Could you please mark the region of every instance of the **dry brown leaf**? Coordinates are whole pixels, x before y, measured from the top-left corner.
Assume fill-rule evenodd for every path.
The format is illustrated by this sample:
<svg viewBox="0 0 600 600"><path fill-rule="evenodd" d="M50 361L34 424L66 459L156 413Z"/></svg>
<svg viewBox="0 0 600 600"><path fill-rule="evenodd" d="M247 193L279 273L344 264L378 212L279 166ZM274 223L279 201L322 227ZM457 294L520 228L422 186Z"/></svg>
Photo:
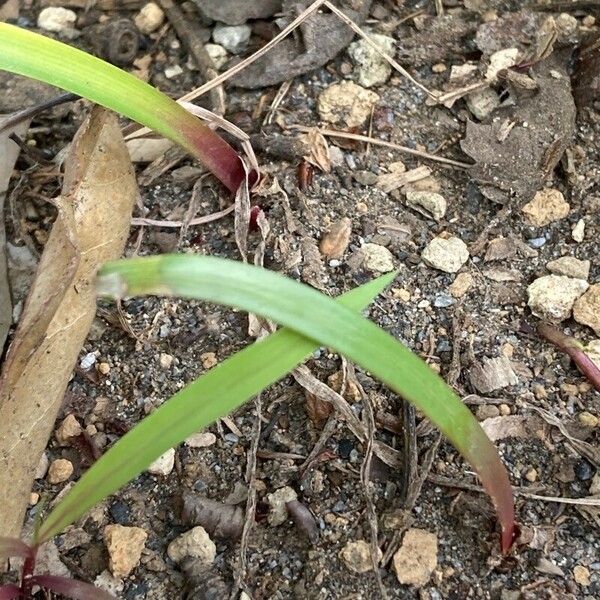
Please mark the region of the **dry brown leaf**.
<svg viewBox="0 0 600 600"><path fill-rule="evenodd" d="M329 417L333 412L333 405L329 402L324 401L314 394L313 394L305 390L306 402L305 406L308 417L316 428L321 429Z"/></svg>
<svg viewBox="0 0 600 600"><path fill-rule="evenodd" d="M19 151L19 146L8 137L14 132L20 137L24 137L29 127L29 120L7 131L0 134L0 354L4 345L12 320L12 305L8 279L6 251L6 242L4 220L4 203L10 179ZM0 117L0 124L4 118Z"/></svg>
<svg viewBox="0 0 600 600"><path fill-rule="evenodd" d="M75 137L67 160L62 195L57 199L58 215L47 243L19 325L2 370L0 383L0 536L18 537L36 466L48 440L71 373L96 312L95 273L102 263L120 256L127 238L132 209L138 192L131 163L115 116L99 107L94 109Z"/></svg>
<svg viewBox="0 0 600 600"><path fill-rule="evenodd" d="M328 143L326 139L319 130L315 128L311 128L308 132L300 136L301 141L309 147L309 153L303 157L307 162L319 168L324 172L329 173L331 170L331 162Z"/></svg>
<svg viewBox="0 0 600 600"><path fill-rule="evenodd" d="M322 254L326 259L340 259L349 245L352 225L351 219L345 217L333 223L330 227L328 231L321 240L319 247Z"/></svg>

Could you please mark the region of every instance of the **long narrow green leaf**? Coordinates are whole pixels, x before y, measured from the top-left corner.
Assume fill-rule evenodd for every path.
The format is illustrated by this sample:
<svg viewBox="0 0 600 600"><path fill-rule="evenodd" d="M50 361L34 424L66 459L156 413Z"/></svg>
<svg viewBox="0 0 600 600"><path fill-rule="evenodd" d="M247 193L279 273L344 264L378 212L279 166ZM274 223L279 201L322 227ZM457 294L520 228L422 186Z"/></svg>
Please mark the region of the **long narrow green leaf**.
<svg viewBox="0 0 600 600"><path fill-rule="evenodd" d="M502 529L502 549L507 550L512 543L514 527L514 511L512 491L507 473L494 446L471 413L454 393L423 361L384 331L349 308L306 286L267 270L215 257L168 255L115 262L104 266L99 277L99 290L103 293L117 297L151 294L161 294L197 298L228 305L261 315L289 328L304 336L343 354L369 371L422 411L457 448L478 474L496 509Z"/></svg>
<svg viewBox="0 0 600 600"><path fill-rule="evenodd" d="M245 175L242 163L236 152L217 134L173 100L148 84L120 69L80 50L36 33L5 23L0 23L0 69L12 72L45 82L79 95L125 116L174 141L199 159L232 193L237 190Z"/></svg>
<svg viewBox="0 0 600 600"><path fill-rule="evenodd" d="M124 436L90 468L56 507L42 524L37 535L39 542L49 539L85 513L91 507L116 491L141 472L157 457L189 436L229 413L304 361L317 346L315 342L289 329L281 329L262 341L253 344L224 361L176 394ZM340 297L337 302L357 311L367 306L394 278L388 275L368 283Z"/></svg>

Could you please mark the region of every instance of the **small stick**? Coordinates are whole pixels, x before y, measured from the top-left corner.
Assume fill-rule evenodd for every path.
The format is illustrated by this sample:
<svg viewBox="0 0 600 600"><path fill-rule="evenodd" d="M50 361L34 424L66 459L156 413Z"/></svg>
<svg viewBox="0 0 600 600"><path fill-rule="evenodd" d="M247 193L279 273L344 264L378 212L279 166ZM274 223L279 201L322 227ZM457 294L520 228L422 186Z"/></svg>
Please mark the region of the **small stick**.
<svg viewBox="0 0 600 600"><path fill-rule="evenodd" d="M317 128L318 132L325 136L360 141L390 148L408 154L433 161L467 170L471 168L473 164L466 163L424 152L376 138L369 137L364 135L328 129ZM289 125L289 129L295 129L299 131L306 132L314 128L298 125Z"/></svg>
<svg viewBox="0 0 600 600"><path fill-rule="evenodd" d="M148 226L157 227L178 228L182 227L187 224L184 221L156 220L152 219L140 217L136 218L131 218L131 226ZM193 219L187 223L188 227L205 224L218 220L234 211L234 205L230 205L230 206L220 211L207 215Z"/></svg>
<svg viewBox="0 0 600 600"><path fill-rule="evenodd" d="M184 15L178 6L171 0L159 0L159 3L173 27L177 35L192 55L206 83L218 77L218 73L216 69L213 61L206 50L204 44L195 31L194 27ZM215 112L221 115L225 114L225 93L222 85L218 85L210 90L212 107Z"/></svg>
<svg viewBox="0 0 600 600"><path fill-rule="evenodd" d="M585 351L583 345L575 338L568 336L561 332L558 328L547 323L541 323L538 327L538 334L567 354L577 366L583 375L590 381L597 391L600 391L600 370Z"/></svg>

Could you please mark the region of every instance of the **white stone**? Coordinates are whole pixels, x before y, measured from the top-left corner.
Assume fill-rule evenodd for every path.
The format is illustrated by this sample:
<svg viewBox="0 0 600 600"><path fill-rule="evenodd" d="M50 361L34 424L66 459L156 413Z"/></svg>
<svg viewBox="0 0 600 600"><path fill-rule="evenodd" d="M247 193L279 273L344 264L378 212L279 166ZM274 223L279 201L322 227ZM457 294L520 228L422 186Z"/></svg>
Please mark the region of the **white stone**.
<svg viewBox="0 0 600 600"><path fill-rule="evenodd" d="M588 289L589 285L585 280L556 275L548 275L537 279L527 287L528 297L528 305L535 316L556 323L564 320L570 317L574 304L579 297Z"/></svg>
<svg viewBox="0 0 600 600"><path fill-rule="evenodd" d="M158 29L164 21L165 15L162 9L155 2L149 2L141 8L141 9L134 19L134 23L140 32L147 35Z"/></svg>
<svg viewBox="0 0 600 600"><path fill-rule="evenodd" d="M490 60L490 64L486 72L486 78L488 81L492 81L496 79L499 72L504 69L507 69L517 64L519 57L519 50L516 48L509 48L507 49L500 50L491 55Z"/></svg>
<svg viewBox="0 0 600 600"><path fill-rule="evenodd" d="M163 454L150 464L147 470L150 474L157 475L166 476L170 474L174 467L175 451L172 447Z"/></svg>
<svg viewBox="0 0 600 600"><path fill-rule="evenodd" d="M216 443L216 437L214 433L208 432L201 432L190 435L185 441L185 445L194 448L200 448L212 446Z"/></svg>
<svg viewBox="0 0 600 600"><path fill-rule="evenodd" d="M169 544L167 551L169 558L175 562L179 562L188 557L200 559L203 563L210 564L214 561L216 554L216 546L203 527L198 526L180 535Z"/></svg>
<svg viewBox="0 0 600 600"><path fill-rule="evenodd" d="M407 191L406 196L408 204L421 207L436 220L439 220L445 216L447 209L447 203L444 197L438 193L425 191Z"/></svg>
<svg viewBox="0 0 600 600"><path fill-rule="evenodd" d="M467 106L471 113L478 119L482 121L493 112L496 108L500 106L500 99L496 91L491 88L486 88L467 95L466 100Z"/></svg>
<svg viewBox="0 0 600 600"><path fill-rule="evenodd" d="M240 25L232 26L217 24L213 31L212 37L214 42L233 54L238 54L242 52L246 49L251 33L251 28L247 25Z"/></svg>
<svg viewBox="0 0 600 600"><path fill-rule="evenodd" d="M358 83L367 88L384 84L388 79L391 73L392 68L388 61L364 39L362 39L351 44L348 49L348 53L357 67L357 71ZM393 56L395 40L393 38L379 34L372 34L368 36L382 51L388 55Z"/></svg>
<svg viewBox="0 0 600 600"><path fill-rule="evenodd" d="M182 74L183 70L181 66L176 64L175 65L171 65L166 67L164 70L165 77L168 79L172 79Z"/></svg>
<svg viewBox="0 0 600 600"><path fill-rule="evenodd" d="M372 109L379 99L377 94L349 81L346 81L329 86L319 95L317 108L321 119L328 122L344 124L348 127L357 127L363 124L370 115Z"/></svg>
<svg viewBox="0 0 600 600"><path fill-rule="evenodd" d="M424 586L429 580L437 564L438 543L436 535L421 529L408 529L403 539L401 547L393 556L393 567L399 582L404 585L412 585L418 587Z"/></svg>
<svg viewBox="0 0 600 600"><path fill-rule="evenodd" d="M93 352L89 352L91 353L88 353L81 359L80 364L80 368L84 370L89 370L96 362L96 354Z"/></svg>
<svg viewBox="0 0 600 600"><path fill-rule="evenodd" d="M275 526L283 524L288 519L288 512L286 507L286 503L292 501L297 500L297 494L294 489L288 486L285 486L268 495L267 493L267 499L271 509L267 518L270 525Z"/></svg>
<svg viewBox="0 0 600 600"><path fill-rule="evenodd" d="M380 245L372 243L366 243L359 250L363 267L373 272L380 273L386 273L394 270L393 254L388 249Z"/></svg>
<svg viewBox="0 0 600 600"><path fill-rule="evenodd" d="M456 273L465 264L469 257L469 252L467 246L460 238L454 237L445 238L443 237L435 237L423 250L422 257L425 263L434 268L449 273Z"/></svg>
<svg viewBox="0 0 600 600"><path fill-rule="evenodd" d="M574 257L568 256L563 256L561 258L548 262L546 266L551 273L558 275L562 275L574 278L588 280L591 264L590 260L580 260Z"/></svg>
<svg viewBox="0 0 600 600"><path fill-rule="evenodd" d="M571 234L572 238L575 242L579 243L583 242L585 235L585 222L583 219L579 219L577 223L574 227Z"/></svg>
<svg viewBox="0 0 600 600"><path fill-rule="evenodd" d="M215 68L220 69L227 63L228 57L226 49L222 46L218 44L205 44L205 49L214 64Z"/></svg>
<svg viewBox="0 0 600 600"><path fill-rule="evenodd" d="M348 569L356 573L365 573L373 569L373 562L371 556L370 544L363 540L348 542L340 552L339 555L342 560ZM382 557L381 551L378 547L378 562Z"/></svg>
<svg viewBox="0 0 600 600"><path fill-rule="evenodd" d="M40 458L39 462L34 475L34 479L42 479L46 474L48 470L49 466L49 460L47 454L43 453Z"/></svg>
<svg viewBox="0 0 600 600"><path fill-rule="evenodd" d="M45 7L39 14L37 23L38 27L47 31L58 33L73 29L77 16L74 11L61 7Z"/></svg>

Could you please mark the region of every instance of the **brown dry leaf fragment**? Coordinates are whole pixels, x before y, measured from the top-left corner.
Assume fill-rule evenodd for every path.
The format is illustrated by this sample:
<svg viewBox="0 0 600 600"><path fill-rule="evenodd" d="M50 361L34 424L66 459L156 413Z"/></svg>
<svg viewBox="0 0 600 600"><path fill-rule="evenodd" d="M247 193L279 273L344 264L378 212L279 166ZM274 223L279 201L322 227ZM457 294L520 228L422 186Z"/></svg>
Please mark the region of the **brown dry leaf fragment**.
<svg viewBox="0 0 600 600"><path fill-rule="evenodd" d="M516 255L517 249L512 239L508 238L500 237L490 241L484 258L484 262L497 261L512 258Z"/></svg>
<svg viewBox="0 0 600 600"><path fill-rule="evenodd" d="M328 174L331 170L331 160L329 152L329 146L327 140L317 128L311 128L308 132L300 136L300 140L308 147L309 151L303 158L309 163L317 167Z"/></svg>
<svg viewBox="0 0 600 600"><path fill-rule="evenodd" d="M498 282L507 282L520 281L523 276L521 272L513 269L508 269L493 267L494 268L486 269L483 273L484 277L493 281Z"/></svg>
<svg viewBox="0 0 600 600"><path fill-rule="evenodd" d="M518 384L518 379L514 372L510 362L508 358L502 356L492 359L484 358L481 364L475 363L470 370L470 379L471 383L476 390L481 393L487 393L509 386Z"/></svg>
<svg viewBox="0 0 600 600"><path fill-rule="evenodd" d="M487 435L493 442L507 438L528 438L529 434L526 427L527 420L525 416L519 415L509 415L505 416L492 417L484 420L480 424Z"/></svg>
<svg viewBox="0 0 600 600"><path fill-rule="evenodd" d="M226 504L206 498L197 494L185 493L182 498L183 502L181 517L183 523L187 525L202 526L211 537L230 539L236 539L241 536L244 524L244 511L242 507Z"/></svg>
<svg viewBox="0 0 600 600"><path fill-rule="evenodd" d="M57 201L58 216L44 250L36 276L12 345L9 349L0 379L0 504L3 508L0 515L0 535L15 536L19 534L34 472L48 440L71 373L96 312L95 273L100 265L121 255L128 234L132 208L138 193L133 170L115 116L99 107L94 109L75 137L67 160L62 195Z"/></svg>
<svg viewBox="0 0 600 600"><path fill-rule="evenodd" d="M333 408L332 404L321 399L317 396L307 391L305 392L306 402L305 406L307 414L310 420L316 428L321 429L324 424L333 412Z"/></svg>
<svg viewBox="0 0 600 600"><path fill-rule="evenodd" d="M352 222L349 218L345 217L331 224L328 232L322 237L319 247L322 255L327 259L341 259L349 244L352 226Z"/></svg>
<svg viewBox="0 0 600 600"><path fill-rule="evenodd" d="M29 119L11 129L0 134L0 352L1 354L12 320L12 304L8 278L6 250L6 241L4 219L4 203L11 175L20 150L19 146L8 137L14 133L23 139L29 127ZM2 116L0 123L4 120Z"/></svg>
<svg viewBox="0 0 600 600"><path fill-rule="evenodd" d="M322 291L326 289L325 283L328 279L328 275L323 264L322 258L315 240L308 237L301 239L302 263L302 280L313 287Z"/></svg>

